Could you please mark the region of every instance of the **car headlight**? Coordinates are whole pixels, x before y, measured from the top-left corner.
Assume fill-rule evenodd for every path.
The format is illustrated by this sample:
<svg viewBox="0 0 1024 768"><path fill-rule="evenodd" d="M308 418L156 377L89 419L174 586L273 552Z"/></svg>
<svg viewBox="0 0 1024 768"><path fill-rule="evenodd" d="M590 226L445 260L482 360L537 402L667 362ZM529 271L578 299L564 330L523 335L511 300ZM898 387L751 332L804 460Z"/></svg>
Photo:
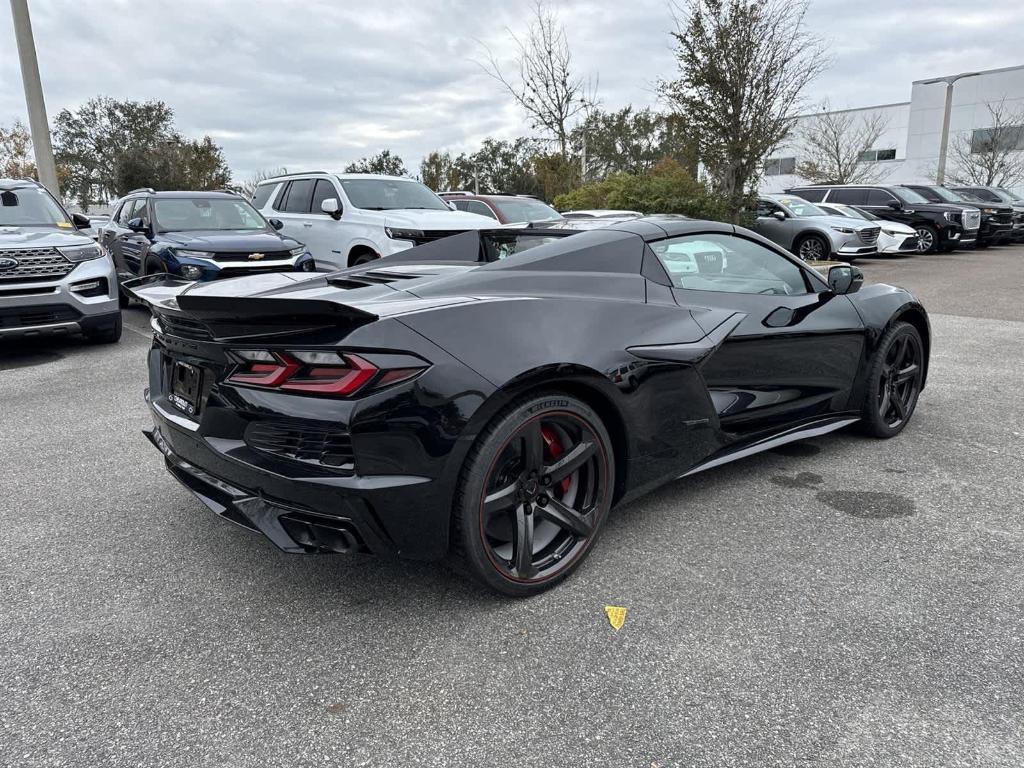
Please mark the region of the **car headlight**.
<svg viewBox="0 0 1024 768"><path fill-rule="evenodd" d="M892 236L899 234L896 230L889 229L884 227L880 229L884 234Z"/></svg>
<svg viewBox="0 0 1024 768"><path fill-rule="evenodd" d="M212 252L196 250L180 249L176 249L175 252L177 256L187 258L208 259L212 259L214 255Z"/></svg>
<svg viewBox="0 0 1024 768"><path fill-rule="evenodd" d="M299 257L306 253L306 246L300 246L289 250L290 257Z"/></svg>
<svg viewBox="0 0 1024 768"><path fill-rule="evenodd" d="M59 252L70 261L77 263L102 257L105 253L105 250L97 244L79 246L65 247L58 248Z"/></svg>
<svg viewBox="0 0 1024 768"><path fill-rule="evenodd" d="M998 210L994 208L981 208L982 212L986 214L992 215L996 215L998 212Z"/></svg>
<svg viewBox="0 0 1024 768"><path fill-rule="evenodd" d="M180 266L179 271L181 276L189 280L199 280L202 276L202 268L196 265L186 264Z"/></svg>
<svg viewBox="0 0 1024 768"><path fill-rule="evenodd" d="M948 211L943 213L945 219L952 222L957 222L959 219L961 213Z"/></svg>
<svg viewBox="0 0 1024 768"><path fill-rule="evenodd" d="M424 237L424 234L422 230L385 227L385 233L390 239L409 240L413 240Z"/></svg>
<svg viewBox="0 0 1024 768"><path fill-rule="evenodd" d="M833 230L845 234L854 234L855 230L853 228L833 225L831 228Z"/></svg>

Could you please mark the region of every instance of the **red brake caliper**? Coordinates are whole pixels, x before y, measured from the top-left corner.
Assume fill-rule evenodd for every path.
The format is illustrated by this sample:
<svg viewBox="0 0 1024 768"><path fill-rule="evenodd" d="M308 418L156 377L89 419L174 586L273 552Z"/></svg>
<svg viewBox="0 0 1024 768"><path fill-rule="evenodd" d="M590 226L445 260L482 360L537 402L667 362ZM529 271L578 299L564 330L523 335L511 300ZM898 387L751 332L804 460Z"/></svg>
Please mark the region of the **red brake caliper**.
<svg viewBox="0 0 1024 768"><path fill-rule="evenodd" d="M542 437L544 439L547 457L552 460L556 460L563 454L565 450L554 431L550 427L542 426ZM567 476L560 481L559 486L563 494L568 491L570 484L570 477Z"/></svg>

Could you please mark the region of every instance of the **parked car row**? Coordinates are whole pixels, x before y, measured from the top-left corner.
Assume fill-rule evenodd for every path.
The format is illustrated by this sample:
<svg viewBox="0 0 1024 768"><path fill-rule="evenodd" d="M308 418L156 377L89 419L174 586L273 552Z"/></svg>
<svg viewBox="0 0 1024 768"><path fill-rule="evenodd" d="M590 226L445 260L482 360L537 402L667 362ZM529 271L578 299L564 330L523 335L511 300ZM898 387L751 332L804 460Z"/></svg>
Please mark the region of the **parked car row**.
<svg viewBox="0 0 1024 768"><path fill-rule="evenodd" d="M875 254L948 252L961 247L983 248L1024 239L1024 203L1006 191L988 187L968 188L915 184L853 184L849 185L813 185L789 188L784 195L764 195L759 198L755 229L802 258L810 260L851 259Z"/></svg>

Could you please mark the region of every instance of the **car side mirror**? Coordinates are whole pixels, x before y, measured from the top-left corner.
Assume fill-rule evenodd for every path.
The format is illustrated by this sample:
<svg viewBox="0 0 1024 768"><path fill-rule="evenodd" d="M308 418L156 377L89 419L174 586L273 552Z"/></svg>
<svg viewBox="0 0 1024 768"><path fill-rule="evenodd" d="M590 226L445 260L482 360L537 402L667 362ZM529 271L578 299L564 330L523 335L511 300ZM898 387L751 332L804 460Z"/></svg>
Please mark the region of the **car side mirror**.
<svg viewBox="0 0 1024 768"><path fill-rule="evenodd" d="M338 220L341 216L341 208L339 202L336 198L329 198L322 201L320 207L322 212L326 213Z"/></svg>
<svg viewBox="0 0 1024 768"><path fill-rule="evenodd" d="M894 200L887 203L887 207L893 210L898 210L902 209L902 204L898 201Z"/></svg>
<svg viewBox="0 0 1024 768"><path fill-rule="evenodd" d="M138 233L148 233L149 228L142 218L137 217L129 220L127 223L127 228L132 231Z"/></svg>
<svg viewBox="0 0 1024 768"><path fill-rule="evenodd" d="M848 265L838 265L830 268L828 272L827 282L832 293L839 295L851 294L857 292L863 284L863 274L859 268Z"/></svg>
<svg viewBox="0 0 1024 768"><path fill-rule="evenodd" d="M283 227L283 223L280 219L274 218L269 219L269 223L274 230L280 231Z"/></svg>
<svg viewBox="0 0 1024 768"><path fill-rule="evenodd" d="M772 212L772 217L780 221L785 221L787 215L782 211L777 210Z"/></svg>
<svg viewBox="0 0 1024 768"><path fill-rule="evenodd" d="M73 213L71 216L73 223L76 229L82 230L91 228L91 223L89 219L86 215L79 213Z"/></svg>

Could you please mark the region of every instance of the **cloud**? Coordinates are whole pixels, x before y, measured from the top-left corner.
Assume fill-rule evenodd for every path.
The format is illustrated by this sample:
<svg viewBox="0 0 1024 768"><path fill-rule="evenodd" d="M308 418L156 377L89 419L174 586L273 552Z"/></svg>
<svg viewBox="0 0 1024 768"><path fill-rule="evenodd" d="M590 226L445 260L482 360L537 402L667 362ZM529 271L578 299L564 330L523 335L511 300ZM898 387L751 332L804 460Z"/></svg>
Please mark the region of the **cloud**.
<svg viewBox="0 0 1024 768"><path fill-rule="evenodd" d="M472 150L485 136L510 137L530 132L525 118L474 61L483 57L480 41L508 61L514 48L505 28L522 31L532 5L526 0L350 2L252 2L247 0L122 2L103 0L49 1L30 4L49 115L100 94L122 98L163 100L174 109L179 129L191 136L209 134L221 144L238 179L258 169L280 167L337 169L362 156L390 147L413 169L431 149ZM807 18L813 30L830 41L836 61L807 94L811 103L827 96L836 107L909 100L912 79L1021 63L1015 45L1024 33L1024 10L1001 2L966 8L961 1L907 0L896 7L886 0L816 0ZM572 0L557 3L580 71L597 79L602 103L608 107L656 104L655 82L673 74L670 7L666 1L640 0L629 3ZM0 125L26 117L9 14L0 9L0 43L11 55L0 57Z"/></svg>

